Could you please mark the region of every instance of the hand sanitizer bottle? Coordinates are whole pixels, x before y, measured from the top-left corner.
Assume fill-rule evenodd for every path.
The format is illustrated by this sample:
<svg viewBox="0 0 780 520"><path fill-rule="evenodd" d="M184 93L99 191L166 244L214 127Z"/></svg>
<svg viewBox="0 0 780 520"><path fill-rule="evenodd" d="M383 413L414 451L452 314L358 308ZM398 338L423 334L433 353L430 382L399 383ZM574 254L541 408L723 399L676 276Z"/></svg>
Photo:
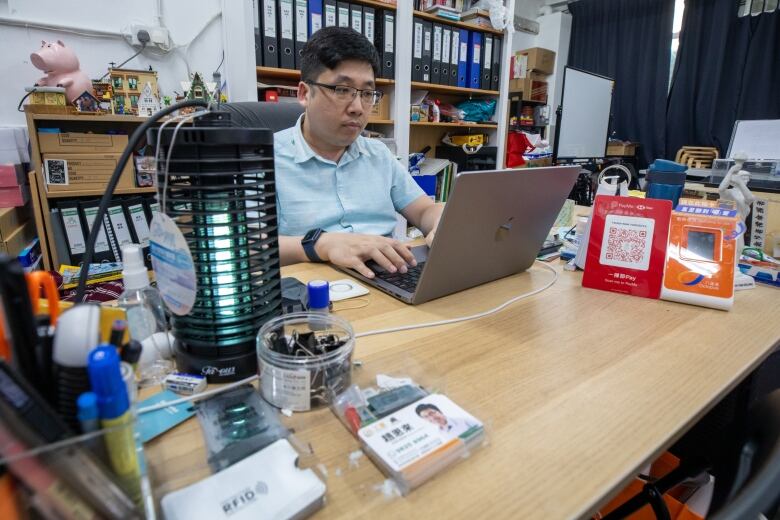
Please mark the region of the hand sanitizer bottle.
<svg viewBox="0 0 780 520"><path fill-rule="evenodd" d="M124 291L118 299L118 305L125 310L131 339L142 343L144 350L140 367L140 376L142 386L145 379L158 379L171 370L171 362L166 360L171 358L172 352L162 300L158 290L150 285L141 246L137 244L127 244L122 247Z"/></svg>

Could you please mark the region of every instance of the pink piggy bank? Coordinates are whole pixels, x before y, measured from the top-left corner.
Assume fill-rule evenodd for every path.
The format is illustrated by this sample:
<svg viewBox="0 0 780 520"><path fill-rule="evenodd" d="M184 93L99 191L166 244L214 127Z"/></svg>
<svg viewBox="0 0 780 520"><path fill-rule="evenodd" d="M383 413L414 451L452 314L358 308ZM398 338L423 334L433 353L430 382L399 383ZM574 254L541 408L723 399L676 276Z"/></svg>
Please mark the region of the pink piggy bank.
<svg viewBox="0 0 780 520"><path fill-rule="evenodd" d="M71 103L85 91L92 93L92 83L88 76L80 70L79 62L74 52L65 46L63 42L58 40L55 44L42 41L42 46L38 51L31 54L30 59L35 67L47 73L47 75L36 82L36 86L63 86L66 90L66 98Z"/></svg>

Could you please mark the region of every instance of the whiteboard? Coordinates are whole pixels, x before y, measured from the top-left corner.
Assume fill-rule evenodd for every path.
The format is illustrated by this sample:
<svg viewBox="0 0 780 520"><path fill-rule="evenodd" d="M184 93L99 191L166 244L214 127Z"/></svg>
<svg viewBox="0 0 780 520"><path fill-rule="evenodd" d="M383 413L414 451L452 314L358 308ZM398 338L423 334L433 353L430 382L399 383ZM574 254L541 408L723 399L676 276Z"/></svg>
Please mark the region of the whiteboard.
<svg viewBox="0 0 780 520"><path fill-rule="evenodd" d="M736 120L728 153L728 158L733 158L736 153L746 153L749 160L780 160L780 119L776 120Z"/></svg>
<svg viewBox="0 0 780 520"><path fill-rule="evenodd" d="M607 139L614 80L572 68L566 66L565 70L562 103L562 111L558 141L558 158L573 159L604 158L606 153Z"/></svg>

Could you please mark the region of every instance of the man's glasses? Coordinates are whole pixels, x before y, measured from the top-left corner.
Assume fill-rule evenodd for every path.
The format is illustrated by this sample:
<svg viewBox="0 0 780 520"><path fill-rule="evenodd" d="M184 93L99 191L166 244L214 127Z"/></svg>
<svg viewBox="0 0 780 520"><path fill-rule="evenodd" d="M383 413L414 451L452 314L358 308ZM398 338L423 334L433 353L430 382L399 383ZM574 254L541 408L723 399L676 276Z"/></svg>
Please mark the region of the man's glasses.
<svg viewBox="0 0 780 520"><path fill-rule="evenodd" d="M374 106L380 101L384 94L382 91L366 89L361 90L356 88L344 85L331 85L308 81L306 83L328 89L332 91L336 100L346 103L351 103L359 93L361 101L364 106Z"/></svg>

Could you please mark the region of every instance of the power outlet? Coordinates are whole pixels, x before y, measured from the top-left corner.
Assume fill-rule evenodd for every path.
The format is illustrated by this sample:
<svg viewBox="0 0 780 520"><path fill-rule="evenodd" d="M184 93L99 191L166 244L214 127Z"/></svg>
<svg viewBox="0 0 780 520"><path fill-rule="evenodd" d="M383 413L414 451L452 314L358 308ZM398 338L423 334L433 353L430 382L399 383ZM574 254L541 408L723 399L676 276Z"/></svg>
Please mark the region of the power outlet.
<svg viewBox="0 0 780 520"><path fill-rule="evenodd" d="M142 44L138 38L139 31L147 31L151 40L147 43L147 47L154 47L164 51L169 51L171 46L169 32L167 28L158 26L153 26L138 24L134 24L123 30L123 35L130 45L141 48Z"/></svg>

